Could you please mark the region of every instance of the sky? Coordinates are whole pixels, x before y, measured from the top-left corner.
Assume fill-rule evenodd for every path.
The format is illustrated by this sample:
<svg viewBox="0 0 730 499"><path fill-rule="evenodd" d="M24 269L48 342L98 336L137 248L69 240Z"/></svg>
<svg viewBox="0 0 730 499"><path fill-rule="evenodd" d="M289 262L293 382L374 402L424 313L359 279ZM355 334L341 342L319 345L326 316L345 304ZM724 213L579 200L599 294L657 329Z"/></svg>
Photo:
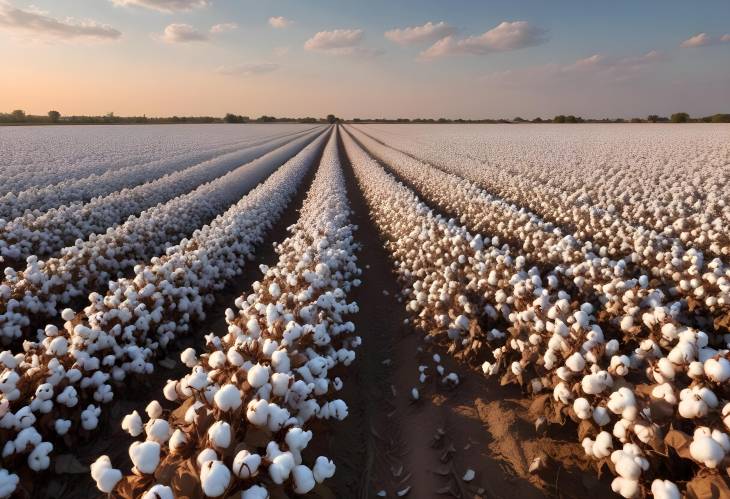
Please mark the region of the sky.
<svg viewBox="0 0 730 499"><path fill-rule="evenodd" d="M54 108L63 114L172 115L222 115L229 112L251 116L322 116L331 113L344 117L529 118L571 114L587 117L628 117L685 112L698 116L730 111L730 3L726 0L615 0L611 1L571 0L25 0L0 0L0 111L19 109L38 115Z"/></svg>

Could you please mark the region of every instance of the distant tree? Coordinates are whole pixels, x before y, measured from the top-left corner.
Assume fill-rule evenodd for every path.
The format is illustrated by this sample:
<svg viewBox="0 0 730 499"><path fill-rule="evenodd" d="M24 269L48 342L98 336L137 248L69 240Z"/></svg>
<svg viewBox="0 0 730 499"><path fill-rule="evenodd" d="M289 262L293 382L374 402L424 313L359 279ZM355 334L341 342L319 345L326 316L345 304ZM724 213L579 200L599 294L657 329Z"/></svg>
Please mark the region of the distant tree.
<svg viewBox="0 0 730 499"><path fill-rule="evenodd" d="M541 117L537 117L531 121L534 123L542 123L543 121Z"/></svg>
<svg viewBox="0 0 730 499"><path fill-rule="evenodd" d="M337 120L336 116L332 114L328 114L326 118L326 121L331 124L336 122Z"/></svg>
<svg viewBox="0 0 730 499"><path fill-rule="evenodd" d="M653 123L657 123L660 119L661 118L657 115L650 115L647 117L647 121Z"/></svg>
<svg viewBox="0 0 730 499"><path fill-rule="evenodd" d="M689 121L690 117L688 113L681 112L679 113L675 113L671 115L670 119L672 123L686 123Z"/></svg>
<svg viewBox="0 0 730 499"><path fill-rule="evenodd" d="M521 123L526 121L526 120L518 116L519 117L515 117L512 121L516 123Z"/></svg>
<svg viewBox="0 0 730 499"><path fill-rule="evenodd" d="M48 116L51 122L56 123L59 121L60 117L61 116L59 112L54 110L52 110L48 112Z"/></svg>
<svg viewBox="0 0 730 499"><path fill-rule="evenodd" d="M569 115L565 118L565 122L568 123L577 123L578 121L576 117L572 115Z"/></svg>
<svg viewBox="0 0 730 499"><path fill-rule="evenodd" d="M642 123L642 120L639 118L632 118L631 121L631 123Z"/></svg>
<svg viewBox="0 0 730 499"><path fill-rule="evenodd" d="M558 115L554 117L553 122L558 123L566 123L566 116L564 115Z"/></svg>
<svg viewBox="0 0 730 499"><path fill-rule="evenodd" d="M19 110L13 110L11 114L11 117L12 121L20 122L25 121L26 117L25 111L17 109Z"/></svg>
<svg viewBox="0 0 730 499"><path fill-rule="evenodd" d="M730 123L730 114L716 114L711 117L711 122L714 123Z"/></svg>
<svg viewBox="0 0 730 499"><path fill-rule="evenodd" d="M224 119L223 119L225 123L238 123L238 116L235 115L231 113L227 113L224 117Z"/></svg>

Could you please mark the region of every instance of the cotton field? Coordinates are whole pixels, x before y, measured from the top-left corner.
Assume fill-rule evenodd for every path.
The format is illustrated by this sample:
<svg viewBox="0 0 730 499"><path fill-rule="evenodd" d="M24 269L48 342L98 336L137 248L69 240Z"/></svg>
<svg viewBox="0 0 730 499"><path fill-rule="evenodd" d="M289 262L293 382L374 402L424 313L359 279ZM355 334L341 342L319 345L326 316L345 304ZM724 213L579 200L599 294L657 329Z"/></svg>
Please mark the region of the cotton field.
<svg viewBox="0 0 730 499"><path fill-rule="evenodd" d="M0 132L0 396L0 497L241 498L328 497L608 497L673 499L730 497L730 126L720 124L450 125L215 125L80 127L21 127Z"/></svg>

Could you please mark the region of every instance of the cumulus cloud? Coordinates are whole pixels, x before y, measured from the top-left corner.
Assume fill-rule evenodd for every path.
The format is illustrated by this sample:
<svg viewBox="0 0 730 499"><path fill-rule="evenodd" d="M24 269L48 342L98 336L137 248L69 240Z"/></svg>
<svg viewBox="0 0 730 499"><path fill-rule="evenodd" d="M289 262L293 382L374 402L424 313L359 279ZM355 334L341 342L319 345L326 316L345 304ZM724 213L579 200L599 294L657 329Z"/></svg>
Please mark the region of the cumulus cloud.
<svg viewBox="0 0 730 499"><path fill-rule="evenodd" d="M232 76L250 76L268 73L278 70L280 66L275 63L249 63L245 64L242 64L230 66L221 66L215 71L220 74Z"/></svg>
<svg viewBox="0 0 730 499"><path fill-rule="evenodd" d="M218 34L227 32L235 30L239 27L237 23L229 22L231 23L222 23L211 26L210 32L213 34Z"/></svg>
<svg viewBox="0 0 730 499"><path fill-rule="evenodd" d="M207 6L210 4L210 0L111 0L114 5L121 6L133 6L145 8L162 12L171 12L188 11L197 8L202 8Z"/></svg>
<svg viewBox="0 0 730 499"><path fill-rule="evenodd" d="M369 48L360 46L365 34L362 29L336 29L331 31L322 31L317 33L305 42L304 49L311 51L316 51L332 55L356 56L360 58L369 58L376 57L384 52L380 49Z"/></svg>
<svg viewBox="0 0 730 499"><path fill-rule="evenodd" d="M278 29L282 29L288 27L294 22L282 16L269 17L268 21L269 25L273 27Z"/></svg>
<svg viewBox="0 0 730 499"><path fill-rule="evenodd" d="M398 28L387 31L384 35L386 38L398 44L403 45L431 42L438 40L455 33L455 29L443 21L435 23L429 21L425 25L402 28Z"/></svg>
<svg viewBox="0 0 730 499"><path fill-rule="evenodd" d="M693 36L683 41L680 45L680 47L685 48L695 48L704 46L713 45L730 42L730 34L726 34L721 36L715 37L709 35L703 32Z"/></svg>
<svg viewBox="0 0 730 499"><path fill-rule="evenodd" d="M547 41L547 30L533 25L526 21L505 22L480 35L457 39L452 34L439 40L421 54L421 58L428 59L451 55L466 54L483 55L496 52L510 51L542 44Z"/></svg>
<svg viewBox="0 0 730 499"><path fill-rule="evenodd" d="M191 25L174 23L167 26L160 38L163 41L167 43L182 43L204 41L208 40L208 36Z"/></svg>
<svg viewBox="0 0 730 499"><path fill-rule="evenodd" d="M5 0L0 0L0 29L33 36L35 38L40 38L62 40L82 40L93 41L114 40L121 37L121 32L108 25L98 23L92 20L76 20L72 18L58 19L37 10L23 10L15 7Z"/></svg>

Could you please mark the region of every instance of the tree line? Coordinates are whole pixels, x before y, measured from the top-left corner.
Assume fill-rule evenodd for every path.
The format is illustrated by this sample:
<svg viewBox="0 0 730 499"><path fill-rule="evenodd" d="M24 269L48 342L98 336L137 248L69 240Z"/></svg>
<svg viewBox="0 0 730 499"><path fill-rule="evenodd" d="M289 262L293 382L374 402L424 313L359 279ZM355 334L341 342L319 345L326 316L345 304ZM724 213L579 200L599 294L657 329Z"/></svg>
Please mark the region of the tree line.
<svg viewBox="0 0 730 499"><path fill-rule="evenodd" d="M244 123L334 123L343 120L330 113L325 118L305 117L279 117L264 115L257 118L230 113L222 117L202 116L183 116L161 117L134 116L124 117L111 113L101 116L80 116L74 115L64 116L56 110L51 110L45 115L35 115L27 114L22 110L15 110L9 113L0 113L0 124L170 124L187 123L191 124L214 123L229 123L233 124ZM730 114L724 113L695 118L684 112L678 112L668 116L650 115L645 118L604 118L600 119L569 115L560 115L545 119L539 117L529 120L518 117L511 119L467 119L427 118L355 118L346 121L354 123L422 123L447 124L497 124L520 123L676 123L730 123Z"/></svg>

